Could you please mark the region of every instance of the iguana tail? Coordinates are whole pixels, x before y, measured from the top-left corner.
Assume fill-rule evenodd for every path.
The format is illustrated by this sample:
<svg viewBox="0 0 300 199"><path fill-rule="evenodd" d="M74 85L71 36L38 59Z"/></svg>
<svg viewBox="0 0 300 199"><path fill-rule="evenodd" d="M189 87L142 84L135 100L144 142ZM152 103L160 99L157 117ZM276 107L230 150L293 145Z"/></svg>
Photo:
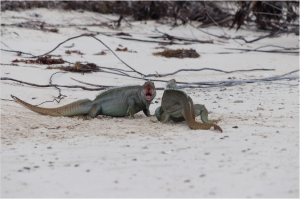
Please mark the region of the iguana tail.
<svg viewBox="0 0 300 199"><path fill-rule="evenodd" d="M209 123L202 123L195 121L190 110L191 107L190 106L187 102L184 106L184 114L183 112L186 121L188 125L191 129L200 129L207 130L211 128L212 127L214 127L215 130L220 130L218 131L223 132L221 128L218 125Z"/></svg>
<svg viewBox="0 0 300 199"><path fill-rule="evenodd" d="M12 95L10 96L17 102L27 108L35 112L43 115L60 116L70 116L81 115L85 115L89 113L91 101L87 99L77 101L67 105L56 108L43 108L32 105L23 101L16 97Z"/></svg>

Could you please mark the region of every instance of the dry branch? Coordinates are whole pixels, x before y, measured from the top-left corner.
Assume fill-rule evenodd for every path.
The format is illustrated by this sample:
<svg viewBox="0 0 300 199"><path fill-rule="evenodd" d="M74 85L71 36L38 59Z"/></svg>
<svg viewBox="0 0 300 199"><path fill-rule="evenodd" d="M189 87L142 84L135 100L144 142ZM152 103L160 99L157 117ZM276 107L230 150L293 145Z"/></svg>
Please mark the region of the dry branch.
<svg viewBox="0 0 300 199"><path fill-rule="evenodd" d="M149 38L159 38L166 39L166 38L171 41L175 40L182 41L192 42L201 43L213 43L213 40L204 40L192 39L181 37L171 35L160 31L156 28L155 27L155 31L164 35L160 36L149 36Z"/></svg>
<svg viewBox="0 0 300 199"><path fill-rule="evenodd" d="M272 81L283 80L288 80L299 79L299 76L294 76L284 77L292 73L299 72L299 70L296 70L279 76L267 78L257 79L236 80L228 81L222 81L190 82L176 82L179 84L185 84L183 85L179 85L178 87L179 89L186 88L205 88L216 87L233 86L245 83L253 83L260 82L271 83L275 83ZM85 84L100 87L98 88L88 88L83 86L73 85L67 86L69 85L62 85L52 84L52 80L51 79L56 73L55 73L51 76L50 80L48 85L41 85L22 81L11 78L3 77L1 77L1 80L8 80L13 81L32 86L41 87L54 87L58 89L59 89L59 101L55 99L59 104L59 102L64 96L61 95L60 90L58 87L73 88L80 88L84 90L97 91L106 89L111 86L103 85L97 85L84 82L78 80L72 79L81 83ZM161 87L156 87L156 90L162 90L165 88ZM298 86L298 84L284 84L287 85L294 86ZM152 82L154 80L148 79ZM193 84L198 84L196 85L191 85ZM4 100L6 99L2 99L0 100ZM162 81L164 80L159 80ZM166 82L168 81L163 81Z"/></svg>
<svg viewBox="0 0 300 199"><path fill-rule="evenodd" d="M42 55L34 56L30 58L40 57L48 54L54 51L55 50L61 45L70 40L75 39L81 37L90 37L95 39L101 43L116 56L119 60L133 71L143 76L144 76L144 74L138 71L137 71L130 66L121 59L115 54L113 50L112 50L103 42L99 39L97 38L92 34L83 34L78 36L72 37L58 44L55 48L48 52Z"/></svg>
<svg viewBox="0 0 300 199"><path fill-rule="evenodd" d="M203 68L199 69L181 69L176 71L172 73L160 74L156 73L158 74L149 74L144 77L163 77L176 74L176 73L184 71L196 71L209 70L221 72L227 73L240 72L258 71L272 71L276 69L257 69L241 70L225 71L223 70L211 68Z"/></svg>
<svg viewBox="0 0 300 199"><path fill-rule="evenodd" d="M105 47L109 50L123 63L133 71L125 71L121 69L104 67L100 67L106 69L115 71L120 73L114 73L106 71L99 71L102 72L110 73L114 74L126 76L139 79L145 79L131 76L125 73L128 72L135 72L145 77L162 77L175 74L182 71L196 71L209 70L213 70L221 72L229 73L236 72L250 71L257 70L273 70L271 69L261 69L243 70L229 71L225 71L217 69L210 68L194 69L181 69L172 73L162 74L150 74L146 75L138 71L137 71L122 60L103 42L99 39L93 36L95 35L92 34L83 34L81 35L72 37L58 44L55 48L48 52L41 55L30 57L33 58L44 56L52 52L58 48L61 45L70 40L86 36L87 37L91 37L102 43ZM12 52L20 52L18 51L9 51ZM158 80L153 80L156 81L160 81ZM162 81L165 82L167 81Z"/></svg>
<svg viewBox="0 0 300 199"><path fill-rule="evenodd" d="M97 87L106 88L114 87L115 86L101 85L100 85L88 83L74 79L75 78L71 78L71 79L80 83L88 85Z"/></svg>
<svg viewBox="0 0 300 199"><path fill-rule="evenodd" d="M229 39L238 40L242 40L246 43L253 43L260 40L268 37L277 35L287 33L292 33L296 31L281 30L283 31L272 32L264 36L262 36L252 40L249 40L249 41L244 38L240 38L240 37L238 38L230 37L223 35L221 36L210 33L200 29L196 27L190 23L189 23L192 27L202 32L211 36L212 36L223 39Z"/></svg>
<svg viewBox="0 0 300 199"><path fill-rule="evenodd" d="M9 50L1 49L3 51L10 52L14 52L18 54L19 55L24 54L33 56L35 56L30 53L27 53L20 51Z"/></svg>
<svg viewBox="0 0 300 199"><path fill-rule="evenodd" d="M83 3L80 1L29 1L19 0L21 1L3 1L1 4L1 11L10 10L20 11L20 9L41 8L68 10L85 10L105 14L115 14L120 16L119 20L115 21L103 16L107 20L111 23L117 23L119 26L122 19L124 19L127 24L132 25L124 18L127 16L133 17L134 20L156 20L165 21L165 23L177 25L177 19L182 21L181 25L185 25L189 21L196 21L201 23L200 26L205 27L213 25L229 27L232 20L231 27L236 23L239 29L240 26L252 24L263 30L277 31L281 29L288 29L293 22L298 22L299 27L299 1L233 1L229 2L215 1L131 1L130 3L126 1L86 1ZM231 11L232 8L237 8L233 11Z"/></svg>
<svg viewBox="0 0 300 199"><path fill-rule="evenodd" d="M149 40L138 39L125 37L117 37L124 40L128 40L137 41L151 43L159 43L170 44L170 42L161 41ZM172 44L180 45L184 45L183 43L179 43L173 42Z"/></svg>
<svg viewBox="0 0 300 199"><path fill-rule="evenodd" d="M64 85L50 84L42 85L26 82L18 80L11 78L5 77L1 77L0 81L1 80L8 80L13 81L24 84L37 87L57 87L74 88L80 88L84 90L90 90L92 91L103 90L106 88L96 88L98 89L83 87L84 86L72 85Z"/></svg>
<svg viewBox="0 0 300 199"><path fill-rule="evenodd" d="M290 77L281 77L270 79L266 78L260 79L256 79L238 80L228 81L204 82L195 82L188 84L180 86L178 86L179 89L186 88L205 88L218 87L233 86L245 83L253 83L262 82L269 83L273 83L273 81L288 79L287 80L299 79L299 76L292 76ZM297 86L300 84L288 84L291 86ZM199 84L195 86L194 86L191 84Z"/></svg>
<svg viewBox="0 0 300 199"><path fill-rule="evenodd" d="M296 72L299 72L299 69L298 69L285 74L274 77L265 78L261 79L257 79L243 80L224 81L213 81L197 82L192 82L188 84L192 84L207 85L214 85L232 83L230 82L235 83L233 82L240 83L238 82L245 83L251 83L261 81L273 81L278 80L282 78L284 79L285 77L283 76L286 76ZM300 77L298 76L289 77L292 79L296 79ZM288 77L287 79L289 79Z"/></svg>
<svg viewBox="0 0 300 199"><path fill-rule="evenodd" d="M298 54L300 52L298 51L290 51L293 50L299 50L299 48L295 48L295 47L288 48L280 46L270 45L264 45L266 46L262 46L254 49L249 49L233 48L226 48L224 49L235 50L240 50L248 52L251 51L258 52L275 53L294 53ZM275 47L284 49L286 51L280 50L257 50L263 48L265 48L266 47Z"/></svg>

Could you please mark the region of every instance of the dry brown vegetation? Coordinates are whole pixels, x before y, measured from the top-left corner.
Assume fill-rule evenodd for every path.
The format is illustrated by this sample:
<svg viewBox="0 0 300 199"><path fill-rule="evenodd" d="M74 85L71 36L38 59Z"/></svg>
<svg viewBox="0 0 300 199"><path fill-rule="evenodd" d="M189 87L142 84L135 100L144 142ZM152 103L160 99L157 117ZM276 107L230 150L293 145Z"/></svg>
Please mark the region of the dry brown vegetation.
<svg viewBox="0 0 300 199"><path fill-rule="evenodd" d="M117 23L118 27L124 16L132 16L134 20L161 20L161 23L168 23L175 26L180 25L184 25L190 21L197 21L202 23L198 27L205 27L215 25L233 28L236 23L238 29L243 25L255 25L259 29L274 31L290 29L296 31L299 29L299 1L238 1L234 2L194 1L1 1L1 11L12 10L16 11L34 8L42 8L70 10L76 10L79 12L90 11L105 14L117 14L121 16ZM42 29L42 25L38 24Z"/></svg>

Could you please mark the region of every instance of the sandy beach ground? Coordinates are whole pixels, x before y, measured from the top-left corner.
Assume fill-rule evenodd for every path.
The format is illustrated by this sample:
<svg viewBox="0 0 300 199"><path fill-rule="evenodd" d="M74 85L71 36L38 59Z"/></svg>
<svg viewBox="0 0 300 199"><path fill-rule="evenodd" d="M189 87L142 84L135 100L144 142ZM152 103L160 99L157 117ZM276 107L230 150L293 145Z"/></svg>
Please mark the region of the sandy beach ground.
<svg viewBox="0 0 300 199"><path fill-rule="evenodd" d="M299 197L299 85L299 79L288 81L282 80L271 83L255 83L226 87L184 89L195 103L204 104L209 111L209 119L222 119L217 124L223 128L224 133L212 130L190 130L185 122L178 123L170 122L163 124L156 122L155 116L147 117L141 112L136 115L135 119L100 116L88 121L75 118L43 116L33 112L12 101L1 100L1 197L244 197ZM171 49L195 49L202 57L181 59L155 56L152 53L163 51L157 43L151 43L123 40L114 36L96 35L113 50L121 46L137 52L114 52L123 60L133 68L145 74L167 73L186 68L214 68L228 71L267 68L275 71L263 71L224 73L215 71L183 72L171 76L152 78L166 80L173 79L186 82L255 79L280 75L299 69L299 54L281 53L245 52L225 48L242 48L253 49L267 45L274 45L286 47L298 47L299 38L295 34L283 35L247 44L240 40L227 40L214 37L201 32L188 25L175 28L152 21L131 23L135 26L130 27L124 22L119 30L101 26L84 27L79 25L72 27L61 27L57 33L18 27L1 26L1 49L20 51L40 55L50 51L61 42L71 37L92 31L104 32L108 34L122 32L130 33L134 38L153 40L147 36L162 36L153 29L173 35L204 40L213 40L214 44L167 45ZM20 12L8 11L1 13L1 23L10 24L36 20L44 21L50 24L82 24L108 22L104 15L88 12L64 11L41 9L35 9ZM111 67L129 70L108 50L106 55L93 55L107 48L89 36L67 42L50 54L57 55L70 62L91 62L104 67ZM18 63L18 66L9 65L16 59L26 59L27 55L1 51L1 76L37 84L48 84L50 76L60 70L48 70L46 65ZM56 88L42 88L1 80L1 99L11 99L10 95L14 95L27 102L35 105L47 101L51 101L60 94ZM93 84L108 85L143 84L144 80L134 79L100 72L91 74L69 73L59 73L53 76L52 83L63 85L78 85L92 87L75 82L72 78ZM57 107L84 98L94 99L99 91L90 91L79 89L61 88L61 93L67 96L59 104L55 102L45 103L41 107ZM233 37L241 35L249 40L268 34L264 32L256 32L243 28L239 31L216 27L210 27L202 30L219 35L226 34ZM160 104L163 91L157 91L157 95L150 107L151 115ZM79 50L85 55L65 54L65 50ZM164 82L155 82L156 87L162 87ZM118 19L118 16L106 15L109 19ZM299 75L298 71L288 76ZM265 50L276 48L268 46ZM64 48L73 44L73 48Z"/></svg>

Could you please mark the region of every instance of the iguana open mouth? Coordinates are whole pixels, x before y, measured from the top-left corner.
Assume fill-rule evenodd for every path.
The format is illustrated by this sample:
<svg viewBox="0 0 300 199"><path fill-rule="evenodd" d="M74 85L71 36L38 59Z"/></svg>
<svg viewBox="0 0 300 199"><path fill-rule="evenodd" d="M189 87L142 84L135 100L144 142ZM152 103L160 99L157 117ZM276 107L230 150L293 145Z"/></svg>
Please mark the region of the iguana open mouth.
<svg viewBox="0 0 300 199"><path fill-rule="evenodd" d="M152 97L155 92L154 88L149 84L144 88L144 93L148 101L151 100Z"/></svg>

